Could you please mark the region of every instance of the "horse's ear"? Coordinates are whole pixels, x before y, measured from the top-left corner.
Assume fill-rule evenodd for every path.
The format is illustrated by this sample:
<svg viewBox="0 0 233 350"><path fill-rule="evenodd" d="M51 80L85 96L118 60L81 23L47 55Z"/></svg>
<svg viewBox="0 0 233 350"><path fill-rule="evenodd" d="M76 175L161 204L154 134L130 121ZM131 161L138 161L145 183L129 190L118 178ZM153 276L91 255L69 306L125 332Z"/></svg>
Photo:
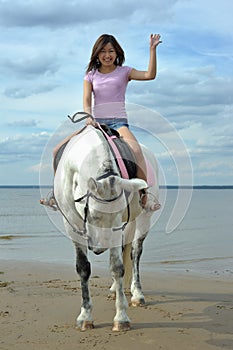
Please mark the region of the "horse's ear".
<svg viewBox="0 0 233 350"><path fill-rule="evenodd" d="M116 179L121 188L126 190L127 191L132 192L136 192L142 189L147 188L147 184L144 180L136 178L132 179L123 179L119 177L116 178Z"/></svg>

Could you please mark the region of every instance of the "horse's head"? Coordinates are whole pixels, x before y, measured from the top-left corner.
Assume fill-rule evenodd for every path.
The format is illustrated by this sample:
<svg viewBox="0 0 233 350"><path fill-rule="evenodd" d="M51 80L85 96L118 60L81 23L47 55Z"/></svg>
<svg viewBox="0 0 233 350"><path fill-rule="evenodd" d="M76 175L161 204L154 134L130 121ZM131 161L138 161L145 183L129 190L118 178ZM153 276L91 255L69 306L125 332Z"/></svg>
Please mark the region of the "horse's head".
<svg viewBox="0 0 233 350"><path fill-rule="evenodd" d="M125 209L128 203L127 199L131 193L136 193L140 190L147 187L146 181L137 178L133 179L123 179L117 175L113 174L110 172L96 179L92 178L92 177L88 179L88 188L90 200L90 209L98 212L106 214L122 213Z"/></svg>
<svg viewBox="0 0 233 350"><path fill-rule="evenodd" d="M136 193L141 189L147 186L145 181L138 179L133 179L127 180L115 175L105 175L97 179L89 178L88 183L88 201L86 206L87 210L87 221L89 248L91 249L96 253L100 253L105 250L114 246L118 246L122 244L122 235L124 223L128 220L127 215L127 206L130 205L129 198L133 198L132 194Z"/></svg>

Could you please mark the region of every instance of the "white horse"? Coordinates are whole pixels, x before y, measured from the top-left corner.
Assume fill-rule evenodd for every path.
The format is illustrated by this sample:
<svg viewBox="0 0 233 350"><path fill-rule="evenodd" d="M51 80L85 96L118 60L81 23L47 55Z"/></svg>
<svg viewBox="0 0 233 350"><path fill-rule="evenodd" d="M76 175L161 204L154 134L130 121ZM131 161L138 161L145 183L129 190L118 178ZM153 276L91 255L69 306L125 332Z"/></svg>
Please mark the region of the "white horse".
<svg viewBox="0 0 233 350"><path fill-rule="evenodd" d="M66 147L58 166L54 181L54 193L58 207L63 215L66 232L73 241L76 249L76 268L81 280L82 298L81 312L77 318L77 327L83 330L93 328L92 305L88 283L91 272L91 267L87 257L88 250L92 250L97 255L110 248L110 268L113 278L113 284L110 290L116 296L116 314L114 318L113 330L117 331L130 329L130 321L126 312L128 304L124 293L123 276L130 276L131 284L130 288L132 296L130 301L134 306L146 303L140 283L139 270L139 264L143 242L149 230L152 212L144 210L140 205L139 190L148 187L147 183L140 179L122 179L109 145L101 131L89 125L79 134L71 139ZM152 153L143 148L144 155L153 170L150 191L153 195L155 200L158 199L158 190L157 163Z"/></svg>

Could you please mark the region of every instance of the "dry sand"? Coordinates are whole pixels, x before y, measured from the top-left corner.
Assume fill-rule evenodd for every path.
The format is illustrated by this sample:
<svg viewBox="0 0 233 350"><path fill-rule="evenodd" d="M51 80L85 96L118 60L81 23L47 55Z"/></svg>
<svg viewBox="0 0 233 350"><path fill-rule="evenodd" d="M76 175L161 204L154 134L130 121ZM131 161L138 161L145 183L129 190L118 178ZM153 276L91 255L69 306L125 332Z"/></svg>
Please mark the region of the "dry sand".
<svg viewBox="0 0 233 350"><path fill-rule="evenodd" d="M183 276L158 273L143 275L142 279L146 301L146 306L137 308L129 307L128 314L132 322L132 329L127 332L114 333L111 329L114 313L114 301L108 298L108 290L112 281L108 272L101 270L93 272L90 283L94 308L93 313L95 324L95 329L81 332L75 328L75 321L80 309L80 288L77 275L73 266L60 266L51 264L23 262L0 261L0 350L61 350L93 349L100 350L109 349L126 350L149 349L184 350L233 349L233 280L222 280L217 276L211 279L206 279L202 277Z"/></svg>

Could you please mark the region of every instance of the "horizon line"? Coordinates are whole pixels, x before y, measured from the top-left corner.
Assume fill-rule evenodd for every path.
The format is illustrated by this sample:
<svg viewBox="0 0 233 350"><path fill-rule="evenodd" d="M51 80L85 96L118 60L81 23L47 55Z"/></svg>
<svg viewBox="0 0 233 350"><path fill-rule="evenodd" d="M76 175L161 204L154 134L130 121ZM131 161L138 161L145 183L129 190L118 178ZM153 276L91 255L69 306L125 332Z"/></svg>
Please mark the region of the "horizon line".
<svg viewBox="0 0 233 350"><path fill-rule="evenodd" d="M233 185L160 185L159 188L162 189L205 189L233 189ZM52 185L0 185L0 188L39 188L51 188L54 186Z"/></svg>

